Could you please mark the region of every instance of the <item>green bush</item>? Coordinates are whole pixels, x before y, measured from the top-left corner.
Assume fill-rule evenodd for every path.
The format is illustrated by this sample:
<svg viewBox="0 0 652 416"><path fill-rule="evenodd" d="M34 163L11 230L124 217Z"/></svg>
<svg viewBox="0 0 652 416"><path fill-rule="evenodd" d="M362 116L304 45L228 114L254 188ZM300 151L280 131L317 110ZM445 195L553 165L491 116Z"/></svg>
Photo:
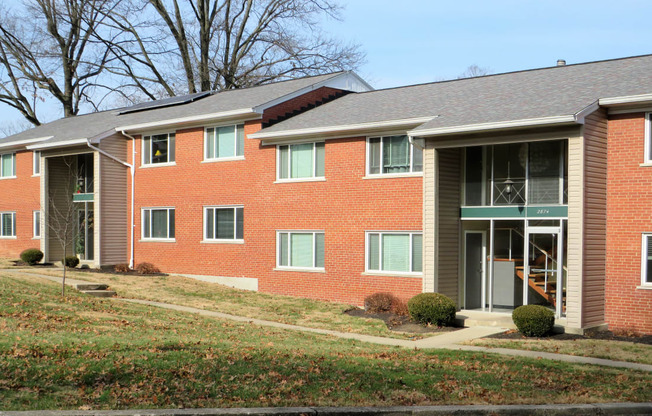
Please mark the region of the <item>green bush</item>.
<svg viewBox="0 0 652 416"><path fill-rule="evenodd" d="M75 256L68 256L64 259L62 259L62 263L64 263L66 267L73 268L75 268L79 263L79 258L78 258Z"/></svg>
<svg viewBox="0 0 652 416"><path fill-rule="evenodd" d="M33 248L31 249L27 249L20 253L20 259L25 263L29 265L34 265L42 260L44 256L43 252L38 249Z"/></svg>
<svg viewBox="0 0 652 416"><path fill-rule="evenodd" d="M554 325L554 313L549 309L539 305L524 305L515 309L512 314L512 318L515 325L522 334L528 337L540 337L545 335L551 331Z"/></svg>
<svg viewBox="0 0 652 416"><path fill-rule="evenodd" d="M413 297L409 300L407 305L410 316L413 320L423 324L432 324L438 326L449 326L453 324L455 318L456 306L453 300L446 296L438 293L423 293Z"/></svg>

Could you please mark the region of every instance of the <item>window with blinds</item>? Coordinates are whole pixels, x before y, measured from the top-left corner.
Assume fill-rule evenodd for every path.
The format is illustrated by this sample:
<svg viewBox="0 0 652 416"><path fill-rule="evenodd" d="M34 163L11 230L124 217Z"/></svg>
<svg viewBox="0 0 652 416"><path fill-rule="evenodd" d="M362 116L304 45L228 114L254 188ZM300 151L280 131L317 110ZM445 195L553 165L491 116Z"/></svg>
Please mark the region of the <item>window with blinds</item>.
<svg viewBox="0 0 652 416"><path fill-rule="evenodd" d="M278 255L277 262L278 267L288 268L315 269L319 270L324 269L325 257L325 235L323 231L283 231L277 233L277 251Z"/></svg>
<svg viewBox="0 0 652 416"><path fill-rule="evenodd" d="M642 271L641 284L644 286L652 286L652 234L643 234L642 243L642 254L641 273Z"/></svg>
<svg viewBox="0 0 652 416"><path fill-rule="evenodd" d="M423 172L423 159L422 150L411 145L406 135L398 136L376 137L368 138L367 175L391 174L395 174L417 172Z"/></svg>
<svg viewBox="0 0 652 416"><path fill-rule="evenodd" d="M228 126L212 127L205 129L205 149L204 154L205 160L213 160L240 157L244 155L244 125L232 125Z"/></svg>
<svg viewBox="0 0 652 416"><path fill-rule="evenodd" d="M422 233L406 232L367 232L367 271L374 272L422 273L422 252L423 240Z"/></svg>
<svg viewBox="0 0 652 416"><path fill-rule="evenodd" d="M175 236L175 208L146 208L142 210L142 240L174 240Z"/></svg>
<svg viewBox="0 0 652 416"><path fill-rule="evenodd" d="M323 178L325 175L325 142L318 142L316 143L306 143L278 146L278 162L277 179L284 180L308 178Z"/></svg>
<svg viewBox="0 0 652 416"><path fill-rule="evenodd" d="M0 237L11 238L16 237L16 212L2 212L0 215Z"/></svg>
<svg viewBox="0 0 652 416"><path fill-rule="evenodd" d="M225 240L243 240L243 218L244 208L240 206L234 207L205 207L204 212L205 223L204 232L204 240L216 241Z"/></svg>
<svg viewBox="0 0 652 416"><path fill-rule="evenodd" d="M0 178L8 178L16 176L16 153L9 153L0 155Z"/></svg>

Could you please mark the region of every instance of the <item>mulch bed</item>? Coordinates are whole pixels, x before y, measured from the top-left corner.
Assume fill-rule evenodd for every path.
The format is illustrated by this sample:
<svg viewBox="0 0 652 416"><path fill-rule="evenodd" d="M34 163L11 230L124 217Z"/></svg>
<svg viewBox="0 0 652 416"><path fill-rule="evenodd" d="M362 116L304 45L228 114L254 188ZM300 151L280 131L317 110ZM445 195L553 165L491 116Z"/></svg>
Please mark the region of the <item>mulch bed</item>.
<svg viewBox="0 0 652 416"><path fill-rule="evenodd" d="M552 334L545 337L537 338L526 337L516 330L511 330L506 332L489 336L486 338L517 340L571 340L590 339L603 340L622 341L650 345L652 345L652 335L642 335L638 336L635 334L615 334L611 331L596 331L581 335L565 333L559 334Z"/></svg>
<svg viewBox="0 0 652 416"><path fill-rule="evenodd" d="M453 327L448 327L426 326L411 321L410 317L398 315L390 312L382 313L370 313L362 309L354 308L345 311L344 313L351 316L376 319L382 320L391 331L401 332L415 334L438 333L452 332L463 328Z"/></svg>
<svg viewBox="0 0 652 416"><path fill-rule="evenodd" d="M49 268L54 267L54 263L38 263L34 265L30 265L26 263L21 260L12 260L13 265L17 267L26 267L45 268Z"/></svg>

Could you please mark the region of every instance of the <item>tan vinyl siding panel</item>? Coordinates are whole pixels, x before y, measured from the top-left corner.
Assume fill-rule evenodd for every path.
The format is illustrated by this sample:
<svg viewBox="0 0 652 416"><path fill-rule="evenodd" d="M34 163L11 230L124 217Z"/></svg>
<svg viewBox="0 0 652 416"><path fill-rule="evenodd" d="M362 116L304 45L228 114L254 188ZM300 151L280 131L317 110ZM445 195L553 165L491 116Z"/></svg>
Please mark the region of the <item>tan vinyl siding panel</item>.
<svg viewBox="0 0 652 416"><path fill-rule="evenodd" d="M53 205L57 207L58 211L65 215L72 200L73 185L72 184L74 174L64 162L64 158L47 158L48 172L48 194L46 198L48 202L48 209L47 213L46 224L49 224L47 232L48 238L48 244L47 261L54 262L60 261L64 256L64 251L60 241L57 237L57 233L53 228L57 222L56 218L60 218L59 223L62 224L65 222L60 214L55 217ZM67 256L73 256L72 231L69 237L70 243L66 251ZM68 227L73 227L74 223L68 223Z"/></svg>
<svg viewBox="0 0 652 416"><path fill-rule="evenodd" d="M584 240L583 277L582 327L589 327L605 323L605 280L606 258L606 231L607 141L607 121L605 109L600 109L586 118L584 130L584 144L585 148L584 157L584 228L583 232Z"/></svg>
<svg viewBox="0 0 652 416"><path fill-rule="evenodd" d="M436 228L435 217L435 193L436 191L435 186L436 172L434 143L431 141L427 141L423 156L424 160L423 201L423 238L424 236L423 253L423 292L435 292L435 272L436 268L435 261Z"/></svg>
<svg viewBox="0 0 652 416"><path fill-rule="evenodd" d="M582 135L569 138L569 169L568 176L569 180L568 191L568 213L567 262L568 272L566 313L567 317L567 325L572 328L581 328L582 296L583 245L584 195L584 141Z"/></svg>
<svg viewBox="0 0 652 416"><path fill-rule="evenodd" d="M102 265L110 265L128 262L128 211L127 188L129 169L125 166L101 154L99 158L100 184L100 228L101 232L100 239L100 256ZM118 133L102 141L98 148L124 161L127 157L127 140Z"/></svg>
<svg viewBox="0 0 652 416"><path fill-rule="evenodd" d="M460 206L460 148L456 149L441 149L437 151L439 173L437 183L438 227L437 231L438 245L438 271L437 275L438 285L438 292L450 296L458 305L459 277L460 229L460 220L459 216Z"/></svg>

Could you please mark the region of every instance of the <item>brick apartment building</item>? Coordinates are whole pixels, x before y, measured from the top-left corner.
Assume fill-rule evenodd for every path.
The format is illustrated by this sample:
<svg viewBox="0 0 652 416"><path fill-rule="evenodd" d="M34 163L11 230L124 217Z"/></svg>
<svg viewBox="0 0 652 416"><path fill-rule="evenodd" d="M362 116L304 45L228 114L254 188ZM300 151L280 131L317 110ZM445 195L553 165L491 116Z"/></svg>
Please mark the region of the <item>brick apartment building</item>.
<svg viewBox="0 0 652 416"><path fill-rule="evenodd" d="M239 90L198 94L60 120L0 140L0 256L16 257L24 248L40 247L49 262L60 260L63 250L50 233L53 213L73 198L77 219L76 238L69 249L93 267L150 261L166 272L198 277L244 289L360 304L371 292L388 291L406 299L420 292L441 292L455 299L459 308L505 313L522 304L542 304L556 311L557 322L573 332L604 326L652 333L652 215L646 209L652 200L652 154L650 116L652 109L652 55L387 89L376 91L353 73L336 73Z"/></svg>

